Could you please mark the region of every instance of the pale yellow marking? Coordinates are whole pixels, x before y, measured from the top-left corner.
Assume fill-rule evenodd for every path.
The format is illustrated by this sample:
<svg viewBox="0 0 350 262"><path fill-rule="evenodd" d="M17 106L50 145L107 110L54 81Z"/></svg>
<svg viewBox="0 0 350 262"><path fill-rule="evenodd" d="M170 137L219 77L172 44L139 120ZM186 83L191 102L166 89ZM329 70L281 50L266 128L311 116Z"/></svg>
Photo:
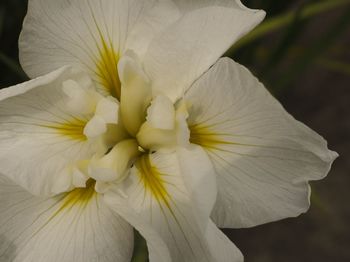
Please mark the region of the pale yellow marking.
<svg viewBox="0 0 350 262"><path fill-rule="evenodd" d="M60 214L67 211L69 212L74 207L79 207L81 212L86 208L88 204L97 193L96 193L94 188L96 183L95 180L89 179L86 184L86 188L77 188L70 192L66 193L64 193L63 197L59 201L59 206L58 208L41 227L37 229L35 233L31 236L33 237L37 234L52 221Z"/></svg>
<svg viewBox="0 0 350 262"><path fill-rule="evenodd" d="M117 67L119 59L119 54L114 50L113 46L109 46L105 40L101 37L102 46L99 51L100 58L96 64L99 78L102 85L105 89L107 93L115 97L120 101L121 91L121 85L120 81Z"/></svg>
<svg viewBox="0 0 350 262"><path fill-rule="evenodd" d="M48 125L41 125L44 127L52 129L56 132L61 135L66 136L74 140L84 141L88 139L87 138L84 134L84 129L87 122L83 120L77 119L73 119L65 123Z"/></svg>
<svg viewBox="0 0 350 262"><path fill-rule="evenodd" d="M187 244L191 249L191 245L183 228L182 225L178 219L173 208L170 204L171 202L176 210L178 209L175 202L172 201L171 197L168 192L165 185L169 183L162 178L170 175L159 172L158 168L152 165L149 154L145 154L139 158L139 159L136 163L136 167L138 168L141 181L143 184L146 192L150 192L153 197L155 198L159 205L161 211L164 215L166 221L168 219L167 215L163 209L162 204L168 209L175 222L179 228L183 235ZM167 222L167 223L169 227L169 222Z"/></svg>
<svg viewBox="0 0 350 262"><path fill-rule="evenodd" d="M171 211L170 202L170 197L165 185L166 181L163 178L164 174L160 173L158 169L151 164L148 154L143 154L136 163L136 167L138 168L141 181L143 184L146 191L150 192L152 196L156 199L158 203L164 203Z"/></svg>
<svg viewBox="0 0 350 262"><path fill-rule="evenodd" d="M205 126L201 125L191 125L189 126L190 132L190 141L192 144L196 144L206 148L209 149L220 149L216 146L225 144L227 145L231 145L235 144L235 143L223 140L220 136L220 135L215 133Z"/></svg>
<svg viewBox="0 0 350 262"><path fill-rule="evenodd" d="M94 187L95 189L95 180L91 179L87 181L86 186L85 188L77 188L70 192L66 194L66 195L62 201L63 201L61 207L57 210L53 216L53 217L57 215L59 213L64 210L70 210L72 207L80 205L79 206L84 208L95 195L96 193Z"/></svg>
<svg viewBox="0 0 350 262"><path fill-rule="evenodd" d="M99 54L95 60L96 69L96 73L98 77L98 80L105 90L104 90L107 94L116 97L120 102L121 90L121 85L119 76L118 71L118 63L120 56L119 52L117 52L112 42L112 38L107 31L107 37L103 34L98 22L95 16L92 6L88 3L89 8L95 24L98 34L98 40L93 34ZM108 38L108 40L105 39Z"/></svg>

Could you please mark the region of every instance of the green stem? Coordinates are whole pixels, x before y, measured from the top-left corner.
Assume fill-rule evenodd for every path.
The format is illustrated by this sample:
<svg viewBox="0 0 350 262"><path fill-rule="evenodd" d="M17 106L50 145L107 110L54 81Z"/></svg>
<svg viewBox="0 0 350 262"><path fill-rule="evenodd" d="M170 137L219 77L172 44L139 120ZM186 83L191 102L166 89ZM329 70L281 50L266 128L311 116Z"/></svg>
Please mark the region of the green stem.
<svg viewBox="0 0 350 262"><path fill-rule="evenodd" d="M146 242L140 234L135 230L134 231L134 253L131 262L148 262L148 251Z"/></svg>
<svg viewBox="0 0 350 262"><path fill-rule="evenodd" d="M288 25L294 21L295 15L295 11L291 11L286 13L267 20L260 25L250 33L237 42L227 53L231 54L243 46L260 38L279 29ZM303 9L300 14L299 19L306 19L324 12L341 6L350 3L350 0L329 0L314 4L311 4Z"/></svg>
<svg viewBox="0 0 350 262"><path fill-rule="evenodd" d="M330 30L323 35L308 48L301 55L294 64L290 66L289 72L282 77L278 86L279 89L283 89L285 87L290 85L290 84L295 78L298 75L302 72L311 64L324 54L325 54L330 47L334 42L337 39L349 28L350 16L350 8L348 8L340 18L332 25Z"/></svg>
<svg viewBox="0 0 350 262"><path fill-rule="evenodd" d="M297 41L299 35L301 35L304 31L305 26L309 20L304 20L300 17L304 8L305 8L305 4L301 4L296 10L293 15L293 19L287 27L280 40L276 46L270 52L270 57L262 70L259 74L261 76L269 75L271 71L273 71L275 67L289 52L288 52L291 48L293 44Z"/></svg>
<svg viewBox="0 0 350 262"><path fill-rule="evenodd" d="M331 60L321 59L317 61L317 64L329 70L340 73L348 75L350 75L350 64L349 64L339 61Z"/></svg>

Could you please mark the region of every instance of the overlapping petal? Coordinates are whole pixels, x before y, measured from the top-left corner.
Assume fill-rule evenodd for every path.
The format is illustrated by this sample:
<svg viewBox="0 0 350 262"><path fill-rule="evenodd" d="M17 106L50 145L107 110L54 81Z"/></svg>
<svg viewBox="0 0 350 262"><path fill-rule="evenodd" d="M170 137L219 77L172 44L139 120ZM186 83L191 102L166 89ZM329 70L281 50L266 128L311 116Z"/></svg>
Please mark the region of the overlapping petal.
<svg viewBox="0 0 350 262"><path fill-rule="evenodd" d="M150 226L147 220L143 219L138 212L131 208L128 203L125 199L120 198L120 192L117 192L118 195L116 195L110 191L108 194L105 194L104 199L111 209L113 210L127 221L147 240L147 244L149 256L149 261L154 262L169 262L173 261L170 254L169 250L164 240L161 236L157 231L157 230Z"/></svg>
<svg viewBox="0 0 350 262"><path fill-rule="evenodd" d="M256 225L292 216L296 216L308 209L310 192L308 181L323 178L328 172L333 161L337 154L328 150L325 140L304 125L292 118L247 69L229 59L223 58L193 86L185 96L186 101L191 104L190 115L188 120L191 132L191 142L202 146L208 153L216 169L218 180L218 199L212 215L216 223L221 227L243 227Z"/></svg>
<svg viewBox="0 0 350 262"><path fill-rule="evenodd" d="M131 260L133 245L133 228L120 217L110 210L99 195L95 193L92 184L83 189L79 189L47 199L33 196L3 176L0 176L0 254L0 261L27 262L97 262L112 262L116 261L127 262Z"/></svg>
<svg viewBox="0 0 350 262"><path fill-rule="evenodd" d="M26 72L32 77L42 75L65 65L74 65L86 70L98 84L102 93L120 98L120 80L118 75L117 66L119 59L126 51L130 49L140 56L144 63L145 71L152 79L155 93L166 94L174 100L220 57L233 43L260 22L264 16L264 12L246 9L240 2L226 1L190 1L186 3L181 1L159 0L146 1L138 0L109 0L103 1L81 0L76 1L66 0L30 0L26 19L20 40L20 52L21 62Z"/></svg>
<svg viewBox="0 0 350 262"><path fill-rule="evenodd" d="M191 11L195 9L211 6L217 6L228 7L246 10L250 10L242 4L241 0L173 0L176 4L183 12L187 12ZM254 10L249 9L252 11Z"/></svg>
<svg viewBox="0 0 350 262"><path fill-rule="evenodd" d="M151 150L166 149L166 148L171 149L178 146L185 147L189 146L189 130L186 122L188 115L187 108L185 103L180 103L175 107L169 98L165 96L157 96L152 102L147 111L147 120L141 127L136 137L139 143L143 148Z"/></svg>
<svg viewBox="0 0 350 262"><path fill-rule="evenodd" d="M214 176L208 169L199 169L197 173L186 173L194 170L188 167L181 170L177 154L168 152L164 153L158 151L154 154L142 156L136 163L124 185L115 192L107 194L110 204L120 202L124 202L127 207L138 215L138 222L142 221L155 231L163 240L170 252L172 261L241 261L241 256L233 244L229 244L228 241L216 227L211 224L209 217L209 211L205 216L204 209L212 207L210 203L215 202L215 183L209 184L207 176ZM202 188L201 195L204 199L209 196L207 207L202 210L198 207L196 197L199 191L193 189ZM229 251L231 255L229 257L213 252L220 245L230 245ZM195 166L199 166L199 162L195 163L191 161L196 159L187 159L187 166L191 163ZM192 153L202 160L201 156L205 158L206 156L195 151ZM152 244L152 240L144 235L148 244ZM186 179L191 180L188 176L194 177L191 183L189 181L185 182ZM195 187L187 187L188 183ZM180 162L184 164L185 158ZM205 188L210 192L204 192ZM118 212L117 206L114 210ZM210 165L210 161L206 162ZM124 218L129 221L127 217Z"/></svg>
<svg viewBox="0 0 350 262"><path fill-rule="evenodd" d="M118 67L121 80L122 87L121 100L121 113L123 120L124 125L131 135L136 135L140 127L145 120L146 116L146 110L151 100L152 96L151 88L151 84L147 76L143 71L142 66L133 52L130 54L125 54L118 64Z"/></svg>
<svg viewBox="0 0 350 262"><path fill-rule="evenodd" d="M63 192L70 189L71 182L70 174L75 163L89 158L101 149L105 150L101 139L88 139L84 133L86 125L93 116L91 112L79 113L69 106L71 99L64 91L64 83L70 79L75 83L79 83L88 90L93 89L88 77L82 73L68 67L65 67L49 74L19 85L5 89L0 91L0 171L34 194L43 194L48 195ZM91 102L83 100L86 104Z"/></svg>
<svg viewBox="0 0 350 262"><path fill-rule="evenodd" d="M146 48L154 35L177 17L178 10L171 1L143 0L61 0L30 0L26 17L19 43L21 63L28 75L33 78L43 75L66 65L72 65L80 68L90 73L91 77L98 83L102 93L120 98L120 83L117 70L118 60L126 49L135 49L142 53Z"/></svg>
<svg viewBox="0 0 350 262"><path fill-rule="evenodd" d="M144 63L146 73L150 76L153 84L153 90L155 94L165 94L174 101L181 97L193 82L201 76L208 68L214 64L217 60L232 44L263 20L265 13L262 11L254 11L244 8L219 6L214 2L207 5L196 4L195 7L190 9L184 8L182 17L168 27L161 34L157 35L151 43L145 56Z"/></svg>

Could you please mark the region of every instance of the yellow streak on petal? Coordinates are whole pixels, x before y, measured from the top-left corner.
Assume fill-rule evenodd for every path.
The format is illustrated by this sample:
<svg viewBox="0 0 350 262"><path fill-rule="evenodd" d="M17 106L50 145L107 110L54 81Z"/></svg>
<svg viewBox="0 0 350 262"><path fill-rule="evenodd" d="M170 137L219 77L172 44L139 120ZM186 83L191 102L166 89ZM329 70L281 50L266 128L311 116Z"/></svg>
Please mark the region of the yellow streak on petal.
<svg viewBox="0 0 350 262"><path fill-rule="evenodd" d="M120 56L119 52L116 51L110 36L107 32L107 36L103 33L95 16L92 6L88 3L90 10L92 16L98 33L98 38L95 39L99 54L95 62L96 68L96 72L99 81L105 89L106 95L110 95L116 97L120 102L121 90L121 85L118 72L118 63ZM105 38L109 38L106 42Z"/></svg>
<svg viewBox="0 0 350 262"><path fill-rule="evenodd" d="M35 233L31 236L33 237L37 234L46 226L53 221L56 217L64 212L68 212L72 210L73 207L78 207L80 212L82 212L93 198L97 194L95 190L95 180L89 179L86 184L86 188L77 188L72 191L68 193L65 193L60 196L58 209L53 213L41 227L37 229Z"/></svg>
<svg viewBox="0 0 350 262"><path fill-rule="evenodd" d="M77 188L70 192L66 194L66 195L62 201L63 201L61 207L55 212L54 216L55 216L59 213L64 210L69 210L73 207L79 205L79 206L84 208L95 195L96 194L95 187L95 180L91 179L87 181L86 188Z"/></svg>
<svg viewBox="0 0 350 262"><path fill-rule="evenodd" d="M146 191L150 192L152 196L156 199L158 203L162 203L166 205L170 211L171 210L170 203L170 196L165 186L166 182L163 178L166 175L159 172L159 170L151 164L148 154L142 155L136 163L136 166L139 171L138 173Z"/></svg>
<svg viewBox="0 0 350 262"><path fill-rule="evenodd" d="M158 202L161 211L167 218L167 214L163 208L162 204L167 208L174 220L185 237L186 239L186 235L179 220L178 219L170 203L174 206L177 204L173 202L169 193L166 187L167 181L163 178L170 175L164 174L159 171L157 167L153 166L150 160L150 154L145 154L139 158L135 165L139 171L138 174L140 177L141 182L144 186L145 192L150 192L153 198Z"/></svg>
<svg viewBox="0 0 350 262"><path fill-rule="evenodd" d="M87 138L84 134L84 130L85 126L87 123L87 121L79 119L72 119L64 123L48 125L40 125L43 127L49 128L54 130L56 132L61 135L66 136L74 140L85 141L87 140Z"/></svg>
<svg viewBox="0 0 350 262"><path fill-rule="evenodd" d="M202 125L191 125L189 126L190 132L190 141L192 144L196 144L206 148L209 149L216 149L220 150L217 145L230 145L235 144L235 143L223 140L222 137L223 134L219 134L212 131L207 127Z"/></svg>
<svg viewBox="0 0 350 262"><path fill-rule="evenodd" d="M114 49L113 45L108 45L106 41L101 37L102 46L99 49L99 54L100 58L96 63L97 68L97 72L100 82L104 88L107 94L115 97L120 101L121 91L121 85L118 73L118 69L117 67L119 59L119 55Z"/></svg>

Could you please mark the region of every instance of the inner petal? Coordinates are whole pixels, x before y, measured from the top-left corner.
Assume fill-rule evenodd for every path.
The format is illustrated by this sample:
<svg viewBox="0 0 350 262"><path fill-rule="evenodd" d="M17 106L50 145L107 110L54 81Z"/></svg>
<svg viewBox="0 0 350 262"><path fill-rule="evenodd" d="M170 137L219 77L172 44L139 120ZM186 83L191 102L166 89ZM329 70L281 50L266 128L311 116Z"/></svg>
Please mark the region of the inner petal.
<svg viewBox="0 0 350 262"><path fill-rule="evenodd" d="M94 178L97 182L113 183L117 183L123 180L127 174L127 171L130 166L135 158L139 156L141 153L138 149L138 145L135 139L127 139L121 142L120 142L107 154L101 157L95 157L91 160L88 171L90 177Z"/></svg>
<svg viewBox="0 0 350 262"><path fill-rule="evenodd" d="M146 149L155 150L170 148L180 145L184 147L189 146L189 140L190 132L188 128L187 121L188 115L186 103L183 101L174 106L169 99L163 96L157 96L152 102L151 106L147 109L147 120L141 127L136 137L141 146Z"/></svg>
<svg viewBox="0 0 350 262"><path fill-rule="evenodd" d="M144 72L141 64L136 55L132 51L127 51L121 60L118 65L119 72L121 79L122 84L121 101L121 112L123 123L129 134L135 137L140 128L142 124L146 119L146 110L151 100L152 95L151 84L147 76Z"/></svg>

